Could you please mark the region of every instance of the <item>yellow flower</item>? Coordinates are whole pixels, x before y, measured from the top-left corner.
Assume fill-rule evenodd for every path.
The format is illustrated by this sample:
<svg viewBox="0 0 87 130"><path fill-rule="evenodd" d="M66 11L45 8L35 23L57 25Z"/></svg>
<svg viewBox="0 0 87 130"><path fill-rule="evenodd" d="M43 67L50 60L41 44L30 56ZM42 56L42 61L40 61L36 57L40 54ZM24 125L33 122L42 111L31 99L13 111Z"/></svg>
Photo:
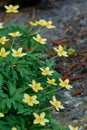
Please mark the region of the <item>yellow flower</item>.
<svg viewBox="0 0 87 130"><path fill-rule="evenodd" d="M34 124L46 125L44 124L47 122L49 122L49 120L45 118L43 117L45 117L45 113L43 111L39 116L37 113L33 113L33 114L36 119L34 120Z"/></svg>
<svg viewBox="0 0 87 130"><path fill-rule="evenodd" d="M38 90L43 90L43 86L42 88L40 83L36 83L35 79L34 81L33 79L32 84L29 84L30 88L31 86L32 88L35 92L38 92Z"/></svg>
<svg viewBox="0 0 87 130"><path fill-rule="evenodd" d="M4 117L4 114L0 112L0 118Z"/></svg>
<svg viewBox="0 0 87 130"><path fill-rule="evenodd" d="M53 71L51 71L50 72L49 67L47 67L44 69L40 68L41 72L42 70L42 75L52 75Z"/></svg>
<svg viewBox="0 0 87 130"><path fill-rule="evenodd" d="M37 23L35 22L29 21L31 22L29 22L31 26L37 26Z"/></svg>
<svg viewBox="0 0 87 130"><path fill-rule="evenodd" d="M46 21L42 19L41 18L38 22L37 20L37 24L41 26L46 26Z"/></svg>
<svg viewBox="0 0 87 130"><path fill-rule="evenodd" d="M3 6L6 8L6 12L9 13L18 13L18 10L17 10L19 7L19 5L13 6L14 5L5 6L7 5Z"/></svg>
<svg viewBox="0 0 87 130"><path fill-rule="evenodd" d="M59 57L63 56L68 57L66 50L65 52L62 46L60 45L59 44L58 49L54 47L53 49L57 52L58 56L61 56Z"/></svg>
<svg viewBox="0 0 87 130"><path fill-rule="evenodd" d="M43 38L42 38L38 33L36 37L33 37L33 39L41 44L46 44L47 39Z"/></svg>
<svg viewBox="0 0 87 130"><path fill-rule="evenodd" d="M12 53L13 51L12 56L15 57L22 57L26 55L26 53L22 53L22 48L20 47L17 51L14 49L12 49Z"/></svg>
<svg viewBox="0 0 87 130"><path fill-rule="evenodd" d="M48 21L47 23L46 21L46 28L51 29L51 28L55 28L56 27L52 25L52 21Z"/></svg>
<svg viewBox="0 0 87 130"><path fill-rule="evenodd" d="M47 78L47 83L54 85L58 85L55 83L55 79L51 79Z"/></svg>
<svg viewBox="0 0 87 130"><path fill-rule="evenodd" d="M50 104L54 106L57 111L59 111L59 109L64 109L64 107L62 106L60 101L57 101L55 96L53 96L53 101L50 100Z"/></svg>
<svg viewBox="0 0 87 130"><path fill-rule="evenodd" d="M14 37L18 37L22 35L23 34L19 34L21 33L17 31L18 32L9 33L10 36Z"/></svg>
<svg viewBox="0 0 87 130"><path fill-rule="evenodd" d="M61 79L59 79L60 81L59 85L62 87L68 89L69 91L72 87L73 86L69 85L69 79L64 80L64 81Z"/></svg>
<svg viewBox="0 0 87 130"><path fill-rule="evenodd" d="M70 125L69 124L69 129L72 130L78 130L78 127L73 127Z"/></svg>
<svg viewBox="0 0 87 130"><path fill-rule="evenodd" d="M33 106L35 104L39 104L39 101L35 99L37 99L37 96L36 95L32 96L29 96L29 95L25 93L24 96L23 102L27 103L29 106Z"/></svg>
<svg viewBox="0 0 87 130"><path fill-rule="evenodd" d="M3 28L3 23L0 23L0 29Z"/></svg>
<svg viewBox="0 0 87 130"><path fill-rule="evenodd" d="M17 130L17 128L16 127L12 127L12 129L10 130Z"/></svg>
<svg viewBox="0 0 87 130"><path fill-rule="evenodd" d="M6 52L5 48L1 48L0 53L1 58L2 57L5 57L11 52L9 51Z"/></svg>
<svg viewBox="0 0 87 130"><path fill-rule="evenodd" d="M10 40L5 38L7 37L4 36L0 38L0 42L3 46L6 42L6 41Z"/></svg>

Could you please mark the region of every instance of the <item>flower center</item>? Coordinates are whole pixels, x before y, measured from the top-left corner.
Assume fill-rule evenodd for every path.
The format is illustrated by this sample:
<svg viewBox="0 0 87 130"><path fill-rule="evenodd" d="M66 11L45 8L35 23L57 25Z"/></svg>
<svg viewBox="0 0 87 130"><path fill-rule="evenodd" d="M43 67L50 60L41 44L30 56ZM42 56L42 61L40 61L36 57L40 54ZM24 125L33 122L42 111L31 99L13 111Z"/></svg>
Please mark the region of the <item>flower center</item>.
<svg viewBox="0 0 87 130"><path fill-rule="evenodd" d="M2 57L4 54L5 56L5 52L1 52Z"/></svg>
<svg viewBox="0 0 87 130"><path fill-rule="evenodd" d="M17 34L15 33L13 33L13 36L17 36Z"/></svg>
<svg viewBox="0 0 87 130"><path fill-rule="evenodd" d="M13 12L14 10L14 8L12 7L10 7L10 11Z"/></svg>
<svg viewBox="0 0 87 130"><path fill-rule="evenodd" d="M4 42L5 40L4 39L0 39L0 42Z"/></svg>
<svg viewBox="0 0 87 130"><path fill-rule="evenodd" d="M59 50L59 53L62 54L63 54L63 50Z"/></svg>
<svg viewBox="0 0 87 130"><path fill-rule="evenodd" d="M69 84L66 82L63 83L65 87L66 86Z"/></svg>
<svg viewBox="0 0 87 130"><path fill-rule="evenodd" d="M50 83L53 84L54 82L54 80L50 80Z"/></svg>
<svg viewBox="0 0 87 130"><path fill-rule="evenodd" d="M38 119L38 122L42 122L43 120L42 116L41 118L40 116Z"/></svg>
<svg viewBox="0 0 87 130"><path fill-rule="evenodd" d="M29 99L29 102L33 102L33 100L31 96Z"/></svg>
<svg viewBox="0 0 87 130"><path fill-rule="evenodd" d="M45 70L44 73L47 74L50 72L47 70Z"/></svg>
<svg viewBox="0 0 87 130"><path fill-rule="evenodd" d="M54 104L57 108L58 107L60 106L60 103L57 101L55 101Z"/></svg>
<svg viewBox="0 0 87 130"><path fill-rule="evenodd" d="M20 55L22 53L18 51L17 50L16 55Z"/></svg>
<svg viewBox="0 0 87 130"><path fill-rule="evenodd" d="M50 26L52 24L48 22L47 25L48 26Z"/></svg>
<svg viewBox="0 0 87 130"><path fill-rule="evenodd" d="M42 38L38 38L38 41L41 42L42 42Z"/></svg>
<svg viewBox="0 0 87 130"><path fill-rule="evenodd" d="M36 83L34 86L35 89L38 89L38 85Z"/></svg>

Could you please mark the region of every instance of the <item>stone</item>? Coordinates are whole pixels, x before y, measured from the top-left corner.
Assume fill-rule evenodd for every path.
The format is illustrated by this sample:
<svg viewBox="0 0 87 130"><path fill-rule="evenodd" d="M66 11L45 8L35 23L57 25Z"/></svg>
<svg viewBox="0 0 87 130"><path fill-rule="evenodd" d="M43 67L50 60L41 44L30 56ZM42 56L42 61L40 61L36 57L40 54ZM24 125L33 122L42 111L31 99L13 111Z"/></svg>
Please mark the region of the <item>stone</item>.
<svg viewBox="0 0 87 130"><path fill-rule="evenodd" d="M86 95L83 99L84 102L87 103L87 97Z"/></svg>

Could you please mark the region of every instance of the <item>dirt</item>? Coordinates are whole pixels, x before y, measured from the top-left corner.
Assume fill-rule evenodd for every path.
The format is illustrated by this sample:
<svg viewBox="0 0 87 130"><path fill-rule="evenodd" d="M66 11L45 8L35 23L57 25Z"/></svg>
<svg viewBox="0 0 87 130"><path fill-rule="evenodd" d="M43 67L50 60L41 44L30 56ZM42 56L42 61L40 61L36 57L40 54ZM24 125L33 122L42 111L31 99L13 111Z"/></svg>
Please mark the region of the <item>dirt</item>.
<svg viewBox="0 0 87 130"><path fill-rule="evenodd" d="M56 27L55 29L49 30L45 30L41 33L42 35L43 36L48 38L48 44L52 46L56 46L57 45L62 44L67 46L67 48L71 47L75 49L75 53L69 57L67 58L59 58L59 56L56 60L56 64L55 69L62 74L63 78L69 78L71 83L73 87L70 91L65 90L61 91L58 97L59 101L60 99L63 105L64 104L65 109L63 111L57 112L53 109L53 115L56 120L57 123L62 125L67 126L70 124L79 126L79 130L87 130L87 0L49 0L49 2L44 1L43 4L38 5L40 6L32 7L22 8L19 14L15 14L12 18L13 22L16 23L23 25L27 25L28 27L28 22L31 20L36 20L40 19L51 20ZM4 13L4 10L0 12L1 19L0 21L4 21L4 25L9 23L9 15ZM72 65L72 64L76 64L77 65Z"/></svg>

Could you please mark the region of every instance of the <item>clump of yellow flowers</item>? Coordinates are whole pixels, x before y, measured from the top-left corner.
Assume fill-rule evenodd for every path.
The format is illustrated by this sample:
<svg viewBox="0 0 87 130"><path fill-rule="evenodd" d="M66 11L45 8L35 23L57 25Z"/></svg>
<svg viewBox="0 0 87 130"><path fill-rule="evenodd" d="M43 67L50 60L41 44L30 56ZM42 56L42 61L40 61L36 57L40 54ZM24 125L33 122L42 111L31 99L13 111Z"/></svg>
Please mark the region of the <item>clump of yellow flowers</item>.
<svg viewBox="0 0 87 130"><path fill-rule="evenodd" d="M4 115L1 111L0 114L0 118L4 117Z"/></svg>
<svg viewBox="0 0 87 130"><path fill-rule="evenodd" d="M12 127L12 129L10 130L17 130L17 128L16 127Z"/></svg>
<svg viewBox="0 0 87 130"><path fill-rule="evenodd" d="M43 19L40 19L40 20L33 22L31 21L29 22L31 26L38 26L45 27L49 29L56 28L54 27L56 26L52 25L52 21L47 21Z"/></svg>
<svg viewBox="0 0 87 130"><path fill-rule="evenodd" d="M41 44L46 44L47 39L43 38L42 38L38 33L36 37L33 37L33 39Z"/></svg>
<svg viewBox="0 0 87 130"><path fill-rule="evenodd" d="M78 127L74 127L70 125L69 124L69 129L72 130L79 130L79 128Z"/></svg>
<svg viewBox="0 0 87 130"><path fill-rule="evenodd" d="M55 52L56 52L59 57L63 56L68 57L68 55L66 51L65 51L61 45L60 46L59 44L58 49L55 47L53 48Z"/></svg>
<svg viewBox="0 0 87 130"><path fill-rule="evenodd" d="M16 25L11 25L5 26L1 21L0 26L0 127L1 129L12 130L39 130L37 129L44 130L58 130L58 124L52 123L54 122L51 115L51 109L53 109L59 112L65 108L62 102L58 97L57 93L59 89L66 88L64 89L69 90L73 87L70 84L70 83L69 79L62 80L62 78L58 72L54 69L54 58L48 58L46 53L48 44L47 43L47 39L42 36L39 34L43 29L44 28L51 29L56 27L51 23L53 22L49 20L39 19L41 20L31 21L29 23L31 27L28 28L24 26ZM58 57L68 57L68 54L64 47L60 45L57 47L53 47L54 52L56 52ZM15 5L6 5L4 6L5 8L7 13L18 13L19 11L18 12L19 5L13 6ZM70 125L69 126L69 130L78 130L78 127L74 127ZM40 27L37 31L33 32L32 28L36 26Z"/></svg>
<svg viewBox="0 0 87 130"><path fill-rule="evenodd" d="M27 103L29 106L33 106L34 104L38 104L40 102L37 100L37 96L36 95L32 96L29 96L29 95L25 93L24 96L23 102Z"/></svg>
<svg viewBox="0 0 87 130"><path fill-rule="evenodd" d="M3 23L0 23L0 29L3 28Z"/></svg>
<svg viewBox="0 0 87 130"><path fill-rule="evenodd" d="M10 6L5 5L4 7L6 8L6 12L9 13L18 13L18 11L19 5L14 6L12 5L8 5Z"/></svg>
<svg viewBox="0 0 87 130"><path fill-rule="evenodd" d="M40 68L41 72L42 70L42 75L52 75L53 71L51 71L49 67L44 68L46 69Z"/></svg>
<svg viewBox="0 0 87 130"><path fill-rule="evenodd" d="M64 109L64 107L62 106L60 101L57 101L56 97L54 96L53 95L53 100L50 100L50 104L54 106L58 112L59 110L60 109Z"/></svg>
<svg viewBox="0 0 87 130"><path fill-rule="evenodd" d="M9 55L10 51L6 51L5 48L2 47L0 51L0 55L1 57L5 57Z"/></svg>
<svg viewBox="0 0 87 130"><path fill-rule="evenodd" d="M39 116L37 113L33 113L33 114L36 119L34 120L34 124L36 124L45 125L46 121L48 124L49 120L45 118L45 113L43 111Z"/></svg>
<svg viewBox="0 0 87 130"><path fill-rule="evenodd" d="M13 37L18 37L22 35L23 34L19 34L21 33L17 31L18 32L14 32L7 34Z"/></svg>
<svg viewBox="0 0 87 130"><path fill-rule="evenodd" d="M32 87L32 89L36 92L40 91L38 90L43 90L43 86L42 88L41 83L36 83L35 79L34 81L33 79L32 84L29 84L30 87Z"/></svg>
<svg viewBox="0 0 87 130"><path fill-rule="evenodd" d="M0 44L4 45L9 39L5 39L7 38L4 36L0 38Z"/></svg>

